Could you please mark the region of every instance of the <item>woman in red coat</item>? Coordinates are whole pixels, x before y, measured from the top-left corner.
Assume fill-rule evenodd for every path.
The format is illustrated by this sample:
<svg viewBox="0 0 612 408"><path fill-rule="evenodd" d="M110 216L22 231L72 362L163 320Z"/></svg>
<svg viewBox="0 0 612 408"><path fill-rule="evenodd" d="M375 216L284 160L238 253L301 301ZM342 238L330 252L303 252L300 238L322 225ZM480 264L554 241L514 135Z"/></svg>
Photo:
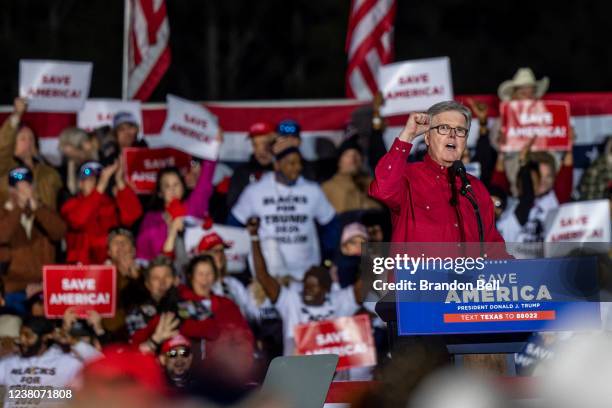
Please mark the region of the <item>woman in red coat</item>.
<svg viewBox="0 0 612 408"><path fill-rule="evenodd" d="M107 258L107 238L109 230L118 226L130 227L142 214L142 207L135 193L126 183L123 176L123 172L118 161L104 168L97 162L91 161L83 164L79 171L79 194L65 202L61 209L61 214L67 223L69 229L66 235L67 249L67 263L102 264ZM114 175L115 181L112 197L106 194L109 182Z"/></svg>
<svg viewBox="0 0 612 408"><path fill-rule="evenodd" d="M236 304L228 298L214 295L211 289L219 274L213 258L208 255L200 255L193 258L186 267L186 278L188 285L178 286L179 296L182 301L178 303L176 313L181 321L168 322L168 315L157 316L150 321L147 327L133 334L132 343L136 345L149 342L154 346L161 345L168 338L176 334L174 330L157 329L158 324L163 317L163 324L172 329L178 328L178 332L192 340L205 340L203 357L207 367L218 367L221 375L236 379L240 378L244 379L250 376L253 365L254 337L251 330Z"/></svg>

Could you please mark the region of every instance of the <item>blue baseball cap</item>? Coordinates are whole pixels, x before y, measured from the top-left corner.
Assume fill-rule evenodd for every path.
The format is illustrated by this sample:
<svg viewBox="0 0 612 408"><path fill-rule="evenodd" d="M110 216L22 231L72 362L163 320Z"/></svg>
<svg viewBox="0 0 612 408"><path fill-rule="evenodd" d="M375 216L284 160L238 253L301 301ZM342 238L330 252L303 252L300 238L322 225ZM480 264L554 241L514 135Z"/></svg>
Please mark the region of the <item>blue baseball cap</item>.
<svg viewBox="0 0 612 408"><path fill-rule="evenodd" d="M18 182L25 181L32 184L33 179L33 175L30 169L24 166L20 166L12 169L9 173L9 186L14 187Z"/></svg>
<svg viewBox="0 0 612 408"><path fill-rule="evenodd" d="M116 113L113 118L113 128L116 128L121 125L126 123L138 127L138 122L135 116L130 112L122 111Z"/></svg>
<svg viewBox="0 0 612 408"><path fill-rule="evenodd" d="M103 166L98 162L94 161L90 161L85 163L80 167L79 174L79 179L81 180L90 177L95 177L99 176L103 168Z"/></svg>
<svg viewBox="0 0 612 408"><path fill-rule="evenodd" d="M301 129L297 121L290 119L285 119L280 122L277 126L277 133L281 136L289 136L300 137L300 133Z"/></svg>

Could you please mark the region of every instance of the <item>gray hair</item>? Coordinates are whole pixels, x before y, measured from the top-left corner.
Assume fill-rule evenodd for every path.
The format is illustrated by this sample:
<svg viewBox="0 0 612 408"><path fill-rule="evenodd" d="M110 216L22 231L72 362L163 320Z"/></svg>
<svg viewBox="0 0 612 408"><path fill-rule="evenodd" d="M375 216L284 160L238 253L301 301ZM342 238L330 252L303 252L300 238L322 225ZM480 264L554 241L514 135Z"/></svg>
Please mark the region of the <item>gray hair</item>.
<svg viewBox="0 0 612 408"><path fill-rule="evenodd" d="M445 101L434 104L427 111L429 118L430 125L434 116L444 112L451 111L456 111L460 113L465 117L466 121L466 127L469 131L470 128L472 115L470 109L464 105L458 102L454 101Z"/></svg>
<svg viewBox="0 0 612 408"><path fill-rule="evenodd" d="M89 139L89 135L82 129L75 127L70 127L65 129L60 133L59 138L59 147L61 148L66 145L70 145L79 148L83 143Z"/></svg>

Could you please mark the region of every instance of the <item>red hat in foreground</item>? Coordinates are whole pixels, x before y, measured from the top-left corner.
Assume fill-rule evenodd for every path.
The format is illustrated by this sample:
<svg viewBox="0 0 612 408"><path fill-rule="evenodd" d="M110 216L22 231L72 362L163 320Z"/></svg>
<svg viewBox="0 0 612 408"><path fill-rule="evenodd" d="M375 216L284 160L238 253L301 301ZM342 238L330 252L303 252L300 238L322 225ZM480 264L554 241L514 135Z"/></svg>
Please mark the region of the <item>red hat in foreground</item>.
<svg viewBox="0 0 612 408"><path fill-rule="evenodd" d="M197 250L198 253L204 252L208 251L218 245L222 245L226 248L230 248L231 246L230 244L225 242L217 233L213 232L204 236L203 236L198 245Z"/></svg>
<svg viewBox="0 0 612 408"><path fill-rule="evenodd" d="M182 347L191 348L191 342L185 337L180 334L178 334L164 342L161 348L161 353L165 353L176 347Z"/></svg>
<svg viewBox="0 0 612 408"><path fill-rule="evenodd" d="M252 124L249 129L249 137L253 138L256 137L266 135L274 132L275 131L274 126L267 122L257 122L253 124Z"/></svg>

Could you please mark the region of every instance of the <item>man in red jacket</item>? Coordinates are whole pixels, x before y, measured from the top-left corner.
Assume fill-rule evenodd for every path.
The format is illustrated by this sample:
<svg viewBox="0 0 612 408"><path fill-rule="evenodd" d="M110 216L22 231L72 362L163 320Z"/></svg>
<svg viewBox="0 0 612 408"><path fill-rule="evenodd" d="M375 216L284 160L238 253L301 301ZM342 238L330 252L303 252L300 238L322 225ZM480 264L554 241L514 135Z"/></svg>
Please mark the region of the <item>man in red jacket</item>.
<svg viewBox="0 0 612 408"><path fill-rule="evenodd" d="M62 206L61 214L69 226L69 230L66 236L67 250L67 263L101 264L107 259L107 236L110 229L119 226L130 227L142 214L142 207L134 191L126 184L120 164L116 162L104 168L97 162L90 161L83 164L79 171L79 195L70 199ZM115 185L112 192L113 198L105 193L113 175L115 179Z"/></svg>
<svg viewBox="0 0 612 408"><path fill-rule="evenodd" d="M468 199L458 193L462 183L459 177L454 178L455 197L451 189L449 169L456 160L460 160L465 149L471 121L471 112L467 107L453 100L432 105L426 113L415 113L411 114L404 128L387 153L378 163L375 170L375 178L370 187L369 192L371 196L386 204L391 212L393 228L392 242L479 242L479 233L476 215ZM467 175L472 187L474 198L480 208L485 242L504 242L496 229L492 201L484 185L477 178ZM407 163L413 140L423 133L428 150L423 162Z"/></svg>

